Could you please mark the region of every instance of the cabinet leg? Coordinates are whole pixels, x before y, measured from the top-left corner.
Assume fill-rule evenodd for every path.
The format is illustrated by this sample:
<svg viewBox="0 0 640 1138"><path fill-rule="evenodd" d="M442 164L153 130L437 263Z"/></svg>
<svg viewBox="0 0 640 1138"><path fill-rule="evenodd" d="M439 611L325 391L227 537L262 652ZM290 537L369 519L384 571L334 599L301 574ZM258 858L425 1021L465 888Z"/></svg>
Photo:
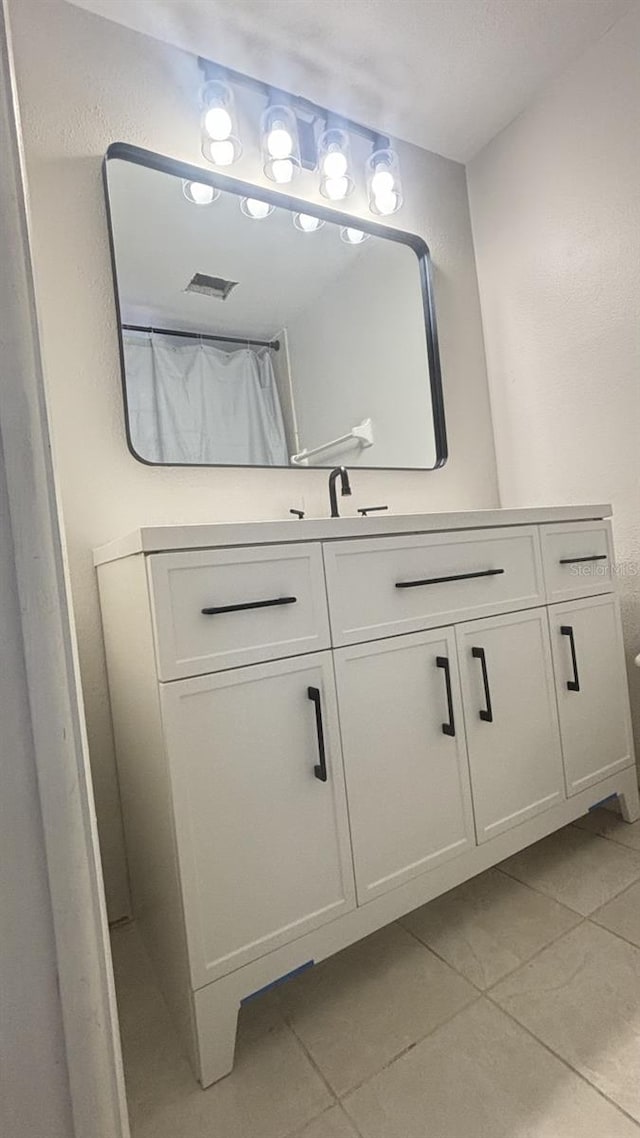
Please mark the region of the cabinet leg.
<svg viewBox="0 0 640 1138"><path fill-rule="evenodd" d="M632 788L619 794L618 798L622 817L625 822L631 823L640 820L640 798L635 779Z"/></svg>
<svg viewBox="0 0 640 1138"><path fill-rule="evenodd" d="M199 1048L199 1068L198 1077L204 1089L230 1073L233 1069L239 1006L239 1000L236 992L222 979L194 993L194 1007Z"/></svg>

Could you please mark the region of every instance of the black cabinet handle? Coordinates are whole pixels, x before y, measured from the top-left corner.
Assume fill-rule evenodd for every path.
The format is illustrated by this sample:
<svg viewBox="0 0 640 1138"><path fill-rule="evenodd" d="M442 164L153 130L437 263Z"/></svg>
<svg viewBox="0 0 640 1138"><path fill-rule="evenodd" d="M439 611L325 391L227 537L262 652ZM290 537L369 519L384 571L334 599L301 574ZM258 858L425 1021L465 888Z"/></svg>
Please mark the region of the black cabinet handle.
<svg viewBox="0 0 640 1138"><path fill-rule="evenodd" d="M373 506L362 508L358 508L357 512L364 517L373 512L385 511L389 509L388 505L382 505L378 506Z"/></svg>
<svg viewBox="0 0 640 1138"><path fill-rule="evenodd" d="M574 679L566 682L568 691L580 692L580 686L576 654L573 628L570 626L560 626L560 634L569 638Z"/></svg>
<svg viewBox="0 0 640 1138"><path fill-rule="evenodd" d="M281 597L271 599L204 608L200 611L204 615L212 615L278 606L286 605L296 603L297 597Z"/></svg>
<svg viewBox="0 0 640 1138"><path fill-rule="evenodd" d="M469 573L460 574L405 582L396 583L396 588L400 589L417 587L427 585L494 576L504 574L505 570L501 568L497 569L491 569Z"/></svg>
<svg viewBox="0 0 640 1138"><path fill-rule="evenodd" d="M450 663L448 657L436 657L436 666L444 670L445 676L446 695L448 710L448 722L442 723L442 733L448 736L455 736L455 726L452 694L450 668Z"/></svg>
<svg viewBox="0 0 640 1138"><path fill-rule="evenodd" d="M314 703L315 707L315 712L318 747L320 762L314 766L314 773L316 778L323 782L327 782L327 772L325 746L321 702L321 694L318 688L309 686L307 690L308 699Z"/></svg>
<svg viewBox="0 0 640 1138"><path fill-rule="evenodd" d="M559 565L566 565L607 560L607 554L601 554L599 555L593 555L571 558L564 558L559 560Z"/></svg>
<svg viewBox="0 0 640 1138"><path fill-rule="evenodd" d="M493 718L492 707L486 661L485 650L481 647L472 647L472 654L473 658L479 659L481 663L485 700L485 708L479 711L480 719L486 722L493 722Z"/></svg>

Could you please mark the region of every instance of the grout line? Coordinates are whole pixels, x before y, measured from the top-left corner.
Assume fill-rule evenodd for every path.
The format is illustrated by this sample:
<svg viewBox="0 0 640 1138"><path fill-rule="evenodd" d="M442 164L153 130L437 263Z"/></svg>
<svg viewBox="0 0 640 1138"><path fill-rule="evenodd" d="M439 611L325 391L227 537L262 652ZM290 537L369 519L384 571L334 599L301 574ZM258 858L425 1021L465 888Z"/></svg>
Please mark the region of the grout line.
<svg viewBox="0 0 640 1138"><path fill-rule="evenodd" d="M519 1020L493 998L490 993L486 993L486 997L493 1007L505 1014L511 1021L528 1034L531 1038L559 1061L569 1070L576 1075L589 1087L618 1112L629 1119L639 1130L639 1121L592 1082L579 1070L573 1067L571 1063L542 1039L535 1034L528 1026Z"/></svg>
<svg viewBox="0 0 640 1138"><path fill-rule="evenodd" d="M333 1101L330 1106L336 1105L339 1100L338 1094L330 1084L327 1078L303 1040L295 1029L289 1016L282 1011L283 1021L298 1043L312 1066L329 1092Z"/></svg>
<svg viewBox="0 0 640 1138"><path fill-rule="evenodd" d="M585 919L596 928L597 928L612 935L626 944L640 952L640 946L638 943L631 940L623 934L612 929L608 926L600 923L594 919L595 913L591 916ZM623 894L617 894L618 898ZM605 906L600 907L604 908Z"/></svg>
<svg viewBox="0 0 640 1138"><path fill-rule="evenodd" d="M501 978L490 985L484 990L484 994L487 994L497 987L502 982L535 961L541 954L564 938L572 934L585 923L589 919L578 914L573 910L569 910L570 912L580 918L571 927L560 932L540 948L530 957L522 961L514 968L505 973Z"/></svg>
<svg viewBox="0 0 640 1138"><path fill-rule="evenodd" d="M343 1100L391 1067L399 1060L457 1017L479 1002L484 994L476 988L477 994L474 998L441 1021L420 1037L406 1046L399 1052L388 1059L381 1068L370 1074L348 1089L338 1095L338 1100L341 1104Z"/></svg>

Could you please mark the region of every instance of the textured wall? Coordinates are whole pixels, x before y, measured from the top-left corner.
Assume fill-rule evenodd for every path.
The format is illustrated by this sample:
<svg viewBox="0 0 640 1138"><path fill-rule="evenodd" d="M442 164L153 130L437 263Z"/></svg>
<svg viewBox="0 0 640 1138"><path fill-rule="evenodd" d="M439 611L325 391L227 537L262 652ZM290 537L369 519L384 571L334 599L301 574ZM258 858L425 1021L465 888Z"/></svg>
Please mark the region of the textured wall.
<svg viewBox="0 0 640 1138"><path fill-rule="evenodd" d="M613 501L617 552L621 567L626 645L630 657L640 650L640 405L640 69L640 9L636 8L568 70L540 99L487 147L467 169L476 246L502 505L515 506L546 502ZM640 672L630 669L636 737L640 743Z"/></svg>
<svg viewBox="0 0 640 1138"><path fill-rule="evenodd" d="M32 218L34 263L56 458L67 532L95 788L111 917L126 911L127 893L97 592L91 558L91 548L142 524L282 517L303 499L312 514L328 511L325 472L154 469L139 464L128 454L124 438L116 332L101 180L101 158L112 140L126 141L188 161L199 162L196 67L193 57L57 0L12 0L12 14ZM496 506L497 498L494 454L464 167L409 146L401 147L407 200L399 224L422 235L431 247L436 269L436 293L451 459L445 470L429 473L358 473L353 501L387 501L395 512ZM258 181L257 152L249 143L238 175ZM365 204L360 196L353 199L354 213ZM315 182L309 177L308 194L315 195Z"/></svg>

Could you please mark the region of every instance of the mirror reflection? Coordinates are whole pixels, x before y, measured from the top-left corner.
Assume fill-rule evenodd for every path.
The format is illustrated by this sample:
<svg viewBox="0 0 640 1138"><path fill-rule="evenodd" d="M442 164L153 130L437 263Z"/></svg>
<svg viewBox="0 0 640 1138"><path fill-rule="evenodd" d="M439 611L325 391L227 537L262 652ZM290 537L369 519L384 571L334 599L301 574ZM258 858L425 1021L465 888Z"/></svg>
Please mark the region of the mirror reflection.
<svg viewBox="0 0 640 1138"><path fill-rule="evenodd" d="M345 219L313 206L302 212L236 191L236 184L221 179L230 189L183 179L178 173L112 157L107 162L107 180L120 317L128 438L134 455L148 463L274 466L334 466L339 463L364 467L434 468L443 459L443 434L434 423L434 403L439 401L439 378L429 366L425 247L415 238L391 239L382 227L341 224Z"/></svg>

